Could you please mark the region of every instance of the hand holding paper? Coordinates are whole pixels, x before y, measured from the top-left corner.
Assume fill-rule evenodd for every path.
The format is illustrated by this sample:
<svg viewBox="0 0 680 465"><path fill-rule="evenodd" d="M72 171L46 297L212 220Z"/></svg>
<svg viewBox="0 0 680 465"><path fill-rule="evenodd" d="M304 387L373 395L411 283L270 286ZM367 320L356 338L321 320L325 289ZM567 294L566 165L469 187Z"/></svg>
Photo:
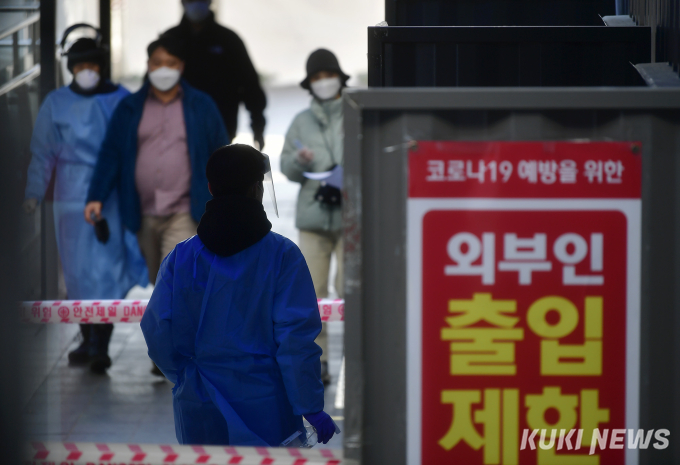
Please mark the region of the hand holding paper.
<svg viewBox="0 0 680 465"><path fill-rule="evenodd" d="M314 153L303 145L297 138L294 142L295 145L298 150L297 156L297 160L300 164L304 165L308 165L313 161L314 157Z"/></svg>

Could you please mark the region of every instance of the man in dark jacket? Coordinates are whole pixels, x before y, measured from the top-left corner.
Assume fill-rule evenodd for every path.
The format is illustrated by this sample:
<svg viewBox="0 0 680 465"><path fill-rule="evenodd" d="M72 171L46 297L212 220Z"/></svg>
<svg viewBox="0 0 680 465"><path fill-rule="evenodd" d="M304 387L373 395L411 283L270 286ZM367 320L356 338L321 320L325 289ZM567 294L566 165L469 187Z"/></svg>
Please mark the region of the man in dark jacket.
<svg viewBox="0 0 680 465"><path fill-rule="evenodd" d="M123 99L112 116L90 185L85 210L85 220L91 222L101 214L102 204L106 202L114 187L118 187L121 217L124 226L137 236L149 270L150 281L155 282L162 259L180 242L194 235L206 204L211 198L205 173L208 160L213 151L229 142L229 138L215 103L208 95L193 88L181 79L184 62L184 52L180 43L172 38L162 37L149 46L148 79L140 91Z"/></svg>
<svg viewBox="0 0 680 465"><path fill-rule="evenodd" d="M211 0L181 0L186 12L179 25L166 31L164 35L168 35L180 39L189 52L185 65L184 77L189 84L209 94L216 102L231 139L236 135L239 105L243 101L250 114L254 139L259 145L260 151L264 146L265 117L263 113L266 106L266 97L260 85L258 77L243 42L236 33L216 23L214 15L209 8Z"/></svg>

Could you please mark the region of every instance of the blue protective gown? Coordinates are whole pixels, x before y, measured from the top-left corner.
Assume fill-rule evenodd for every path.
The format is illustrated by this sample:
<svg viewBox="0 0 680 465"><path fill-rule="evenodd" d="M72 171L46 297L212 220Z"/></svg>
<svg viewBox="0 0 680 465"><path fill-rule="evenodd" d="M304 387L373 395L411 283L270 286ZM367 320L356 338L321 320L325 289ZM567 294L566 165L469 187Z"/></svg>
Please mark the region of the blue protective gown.
<svg viewBox="0 0 680 465"><path fill-rule="evenodd" d="M225 258L209 251L197 235L179 244L162 262L154 291L141 323L151 358L175 386L173 390L176 434L180 444L205 444L263 446L277 446L303 425L301 415L323 411L323 386L320 379L320 348L313 341L322 329L313 283L304 258L295 243L270 231L261 241L234 255Z"/></svg>
<svg viewBox="0 0 680 465"><path fill-rule="evenodd" d="M54 199L54 211L56 238L69 299L122 299L135 284L146 286L148 282L146 266L140 251L135 235L123 228L119 213L117 196L115 192L103 207L102 216L107 220L111 236L105 245L96 240L93 227L84 220L83 212L90 182L109 120L119 101L130 93L121 86L116 91L86 96L78 94L67 87L63 87L49 94L40 108L34 128L31 143L32 160L29 166L25 198L43 199L54 169L56 168Z"/></svg>

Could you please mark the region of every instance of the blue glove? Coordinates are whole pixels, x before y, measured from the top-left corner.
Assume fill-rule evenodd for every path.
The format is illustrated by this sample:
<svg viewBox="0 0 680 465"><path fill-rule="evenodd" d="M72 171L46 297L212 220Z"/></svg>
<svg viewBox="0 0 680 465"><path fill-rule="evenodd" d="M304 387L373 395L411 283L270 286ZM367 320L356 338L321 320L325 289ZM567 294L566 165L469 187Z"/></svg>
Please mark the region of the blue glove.
<svg viewBox="0 0 680 465"><path fill-rule="evenodd" d="M336 428L335 424L329 415L323 411L316 413L304 415L305 419L316 429L318 437L318 442L325 444L331 439L335 432Z"/></svg>

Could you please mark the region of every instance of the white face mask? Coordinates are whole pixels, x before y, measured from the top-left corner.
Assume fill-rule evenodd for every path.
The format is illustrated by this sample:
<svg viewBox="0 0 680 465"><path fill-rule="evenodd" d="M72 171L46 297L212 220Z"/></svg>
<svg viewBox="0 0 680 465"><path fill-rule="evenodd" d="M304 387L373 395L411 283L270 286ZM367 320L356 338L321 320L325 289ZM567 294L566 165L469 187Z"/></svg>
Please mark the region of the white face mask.
<svg viewBox="0 0 680 465"><path fill-rule="evenodd" d="M313 93L318 99L323 100L327 100L335 98L338 94L342 86L341 82L339 77L329 78L321 79L310 84Z"/></svg>
<svg viewBox="0 0 680 465"><path fill-rule="evenodd" d="M161 91L167 91L173 88L179 81L182 73L177 69L165 67L161 67L149 73L149 79L154 87Z"/></svg>
<svg viewBox="0 0 680 465"><path fill-rule="evenodd" d="M87 91L94 89L98 85L100 81L100 75L96 71L89 69L85 69L78 72L75 76L75 80L79 87L84 90Z"/></svg>

